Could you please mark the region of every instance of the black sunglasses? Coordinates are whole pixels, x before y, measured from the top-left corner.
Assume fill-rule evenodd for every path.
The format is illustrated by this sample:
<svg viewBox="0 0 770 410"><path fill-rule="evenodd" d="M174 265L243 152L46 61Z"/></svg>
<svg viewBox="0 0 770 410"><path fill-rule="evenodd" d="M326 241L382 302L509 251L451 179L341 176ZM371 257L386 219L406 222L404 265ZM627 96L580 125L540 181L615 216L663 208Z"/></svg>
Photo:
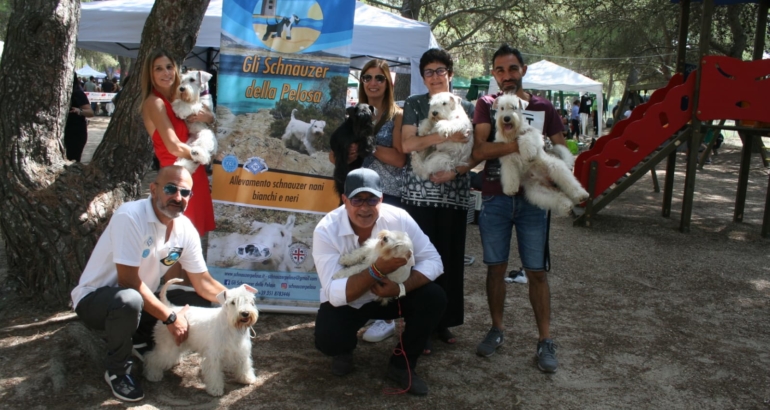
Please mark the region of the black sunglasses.
<svg viewBox="0 0 770 410"><path fill-rule="evenodd" d="M372 79L374 79L379 83L383 83L386 81L386 77L384 75L380 74L374 76L367 74L360 77L364 84L365 83L369 83Z"/></svg>
<svg viewBox="0 0 770 410"><path fill-rule="evenodd" d="M350 198L350 202L352 206L356 207L360 207L361 206L365 203L371 207L373 207L380 203L381 199L375 196L373 196L366 198L362 198L356 197Z"/></svg>
<svg viewBox="0 0 770 410"><path fill-rule="evenodd" d="M168 195L175 195L178 191L183 198L191 197L192 193L191 189L188 189L180 188L175 185L168 183L170 184L166 184L163 188L164 193Z"/></svg>

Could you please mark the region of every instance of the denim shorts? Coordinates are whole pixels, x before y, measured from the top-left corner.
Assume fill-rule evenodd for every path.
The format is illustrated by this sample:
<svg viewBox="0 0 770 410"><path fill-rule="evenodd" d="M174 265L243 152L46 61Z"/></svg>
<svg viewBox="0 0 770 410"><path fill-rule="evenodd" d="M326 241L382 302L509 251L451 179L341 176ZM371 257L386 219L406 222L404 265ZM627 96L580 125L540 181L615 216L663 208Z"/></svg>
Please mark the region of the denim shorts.
<svg viewBox="0 0 770 410"><path fill-rule="evenodd" d="M486 265L496 265L508 262L511 247L512 231L515 225L519 252L523 268L532 271L548 271L550 267L550 259L548 245L549 224L550 220L548 212L532 204L522 195L509 196L505 195L483 196L483 203L479 218L479 227L483 250L483 260Z"/></svg>

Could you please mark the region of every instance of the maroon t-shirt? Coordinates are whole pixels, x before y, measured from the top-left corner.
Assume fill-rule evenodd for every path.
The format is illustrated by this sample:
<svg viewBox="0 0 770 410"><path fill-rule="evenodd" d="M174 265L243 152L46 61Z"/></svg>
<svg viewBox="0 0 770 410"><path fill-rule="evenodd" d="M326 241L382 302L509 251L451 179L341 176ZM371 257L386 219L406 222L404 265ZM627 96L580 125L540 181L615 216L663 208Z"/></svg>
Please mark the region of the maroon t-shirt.
<svg viewBox="0 0 770 410"><path fill-rule="evenodd" d="M549 100L535 95L530 95L530 100L526 110L531 111L541 111L545 112L544 125L544 135L549 136L563 132L563 124L559 115ZM499 93L495 95L486 95L482 97L477 101L473 120L473 125L486 123L491 124L492 128L488 140L490 142L494 141L495 133L494 111L491 109L495 98L503 93ZM482 189L482 195L504 195L502 187L499 179L492 181L488 181L487 178L483 178ZM484 171L485 175L489 167L499 167L499 161L495 159L486 161Z"/></svg>

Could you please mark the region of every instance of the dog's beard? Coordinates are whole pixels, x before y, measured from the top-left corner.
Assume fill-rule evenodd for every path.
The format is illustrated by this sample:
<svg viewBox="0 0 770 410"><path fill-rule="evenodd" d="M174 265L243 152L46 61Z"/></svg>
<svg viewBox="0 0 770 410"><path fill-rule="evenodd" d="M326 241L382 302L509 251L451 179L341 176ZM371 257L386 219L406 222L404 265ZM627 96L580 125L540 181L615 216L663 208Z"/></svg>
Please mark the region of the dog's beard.
<svg viewBox="0 0 770 410"><path fill-rule="evenodd" d="M197 96L195 96L193 92L193 88L187 86L183 88L180 88L179 95L180 100L181 100L187 103L193 103L197 102Z"/></svg>
<svg viewBox="0 0 770 410"><path fill-rule="evenodd" d="M236 328L240 329L247 328L252 326L256 323L258 318L258 314L254 312L249 312L249 316L244 317L239 314L235 322Z"/></svg>

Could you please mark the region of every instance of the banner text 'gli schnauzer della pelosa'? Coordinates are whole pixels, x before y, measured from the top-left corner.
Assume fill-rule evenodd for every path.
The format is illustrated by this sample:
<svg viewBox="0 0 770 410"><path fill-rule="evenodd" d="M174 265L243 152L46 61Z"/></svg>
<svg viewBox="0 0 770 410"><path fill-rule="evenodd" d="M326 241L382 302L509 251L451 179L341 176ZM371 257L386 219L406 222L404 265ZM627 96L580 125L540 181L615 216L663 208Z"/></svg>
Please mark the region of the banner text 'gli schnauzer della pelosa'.
<svg viewBox="0 0 770 410"><path fill-rule="evenodd" d="M322 216L339 205L332 178L333 165L329 160L329 136L344 119L355 6L355 0L224 0L217 91L217 127L219 150L213 169L212 193L218 229L209 234L207 257L210 273L227 287L235 287L245 283L258 289L257 299L262 310L313 312L318 308L320 287L312 258L312 237L314 228Z"/></svg>

